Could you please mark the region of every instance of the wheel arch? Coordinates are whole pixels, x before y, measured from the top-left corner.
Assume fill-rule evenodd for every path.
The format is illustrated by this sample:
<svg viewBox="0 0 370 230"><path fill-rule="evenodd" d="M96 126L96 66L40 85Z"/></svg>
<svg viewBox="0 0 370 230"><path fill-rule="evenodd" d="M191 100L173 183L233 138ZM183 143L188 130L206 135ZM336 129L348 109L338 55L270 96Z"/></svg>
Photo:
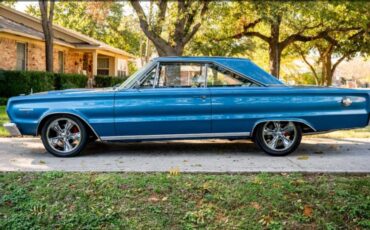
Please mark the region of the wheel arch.
<svg viewBox="0 0 370 230"><path fill-rule="evenodd" d="M252 137L254 136L256 127L261 124L266 122L275 121L290 121L297 124L301 125L302 129L302 133L309 133L316 132L316 129L308 122L302 119L290 118L286 119L264 119L256 121L251 131L251 135Z"/></svg>
<svg viewBox="0 0 370 230"><path fill-rule="evenodd" d="M40 135L41 133L42 128L45 123L49 118L60 115L68 115L74 117L78 119L84 124L87 129L87 131L93 135L97 138L100 139L100 137L96 132L92 126L86 121L86 119L79 115L75 113L71 112L52 112L44 115L40 118L36 129L36 136Z"/></svg>

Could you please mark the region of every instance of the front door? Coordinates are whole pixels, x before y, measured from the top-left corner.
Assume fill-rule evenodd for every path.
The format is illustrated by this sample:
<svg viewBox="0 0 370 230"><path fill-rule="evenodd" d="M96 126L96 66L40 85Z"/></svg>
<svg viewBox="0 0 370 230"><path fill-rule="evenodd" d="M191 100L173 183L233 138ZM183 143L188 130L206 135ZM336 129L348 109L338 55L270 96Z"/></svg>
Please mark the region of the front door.
<svg viewBox="0 0 370 230"><path fill-rule="evenodd" d="M116 136L114 139L126 140L133 139L165 139L194 137L211 132L211 105L210 92L205 86L205 65L197 63L157 63L159 64L155 67L144 76L135 88L118 91L115 96L115 122Z"/></svg>

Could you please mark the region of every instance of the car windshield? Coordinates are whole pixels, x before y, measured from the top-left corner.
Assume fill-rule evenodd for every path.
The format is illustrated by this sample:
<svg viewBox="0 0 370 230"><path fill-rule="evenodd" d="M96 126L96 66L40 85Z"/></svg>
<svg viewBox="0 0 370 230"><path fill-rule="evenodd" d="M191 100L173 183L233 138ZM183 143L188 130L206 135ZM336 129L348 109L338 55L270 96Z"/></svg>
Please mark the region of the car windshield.
<svg viewBox="0 0 370 230"><path fill-rule="evenodd" d="M137 71L132 75L118 87L117 86L117 90L125 89L131 86L137 77L141 75L146 71L148 67L152 65L152 62L150 62L147 64L139 70Z"/></svg>

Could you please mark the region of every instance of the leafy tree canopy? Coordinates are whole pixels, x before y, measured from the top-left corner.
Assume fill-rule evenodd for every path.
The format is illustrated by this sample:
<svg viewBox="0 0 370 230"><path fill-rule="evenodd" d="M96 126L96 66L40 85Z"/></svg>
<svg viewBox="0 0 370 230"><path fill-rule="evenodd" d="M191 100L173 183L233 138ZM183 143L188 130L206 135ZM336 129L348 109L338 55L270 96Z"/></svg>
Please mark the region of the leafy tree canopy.
<svg viewBox="0 0 370 230"><path fill-rule="evenodd" d="M139 55L140 45L140 41L144 38L142 33L136 29L138 25L136 19L130 16L124 16L124 3L120 2L110 2L102 1L98 2L66 1L58 1L55 5L54 22L64 27L72 29L77 31L113 46L129 52L135 55ZM26 11L28 13L35 16L40 16L40 13L37 7L29 6Z"/></svg>

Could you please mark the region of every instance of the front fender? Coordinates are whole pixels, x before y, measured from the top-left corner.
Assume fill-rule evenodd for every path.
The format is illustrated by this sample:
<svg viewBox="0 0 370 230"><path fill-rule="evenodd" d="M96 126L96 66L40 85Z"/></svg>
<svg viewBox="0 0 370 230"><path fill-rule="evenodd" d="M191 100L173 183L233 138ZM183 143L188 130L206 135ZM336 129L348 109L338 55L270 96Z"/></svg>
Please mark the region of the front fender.
<svg viewBox="0 0 370 230"><path fill-rule="evenodd" d="M35 134L36 136L39 135L42 127L41 126L46 119L51 116L58 114L62 114L74 116L78 118L83 121L86 125L90 127L90 128L99 139L100 139L100 137L93 127L91 126L87 117L82 113L76 110L70 109L71 110L59 109L53 109L55 110L50 110L44 113L39 119L37 123L36 133Z"/></svg>

